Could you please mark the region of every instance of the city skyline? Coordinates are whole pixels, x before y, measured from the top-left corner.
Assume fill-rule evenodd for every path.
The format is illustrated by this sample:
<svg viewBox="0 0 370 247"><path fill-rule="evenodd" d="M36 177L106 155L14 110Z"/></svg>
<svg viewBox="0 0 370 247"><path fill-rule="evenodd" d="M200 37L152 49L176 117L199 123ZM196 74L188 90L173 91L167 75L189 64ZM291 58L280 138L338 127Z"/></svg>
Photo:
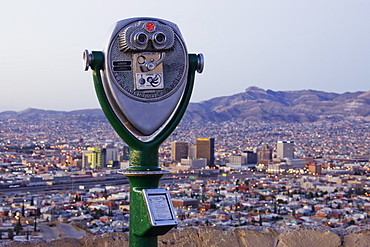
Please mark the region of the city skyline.
<svg viewBox="0 0 370 247"><path fill-rule="evenodd" d="M186 121L179 125L158 150L158 166L167 171L158 187L170 191L179 229L194 227L232 227L257 226L269 229L289 227L330 227L346 231L356 227L367 227L370 221L370 157L369 152L370 142L369 123L360 119L344 120L325 120L308 123L274 123L266 121L251 122L226 121L221 123L209 122L197 123ZM128 149L103 116L75 115L68 117L58 114L53 117L24 117L14 113L12 117L0 119L0 188L2 192L0 212L1 242L36 240L50 241L64 237L79 238L83 235L93 236L108 233L128 231L129 219L134 206L127 178L122 173L131 165L127 157ZM212 156L215 162L212 168Z"/></svg>
<svg viewBox="0 0 370 247"><path fill-rule="evenodd" d="M278 125L266 122L244 124L230 121L220 124L182 123L159 149L159 165L169 172L162 181L161 187L171 191L171 196L181 228L192 226L261 226L269 228L291 226L330 227L348 229L352 226L364 227L370 223L369 179L370 165L368 123L360 120L342 120ZM46 240L58 238L57 234L50 236L46 228L50 220L64 227L69 222L76 222L77 226L95 235L117 231L127 231L130 198L128 181L121 173L128 165L124 143L114 132L110 125L101 118L81 117L77 119L57 118L11 118L1 121L0 186L4 194L0 198L2 205L0 212L3 241L14 239L42 238ZM173 147L181 143L184 149L190 148L188 154L179 155L180 163L174 161ZM214 142L215 169L208 169L205 160L213 147ZM192 144L199 145L203 155L198 155L196 159L190 158L197 150L190 151ZM26 227L29 222L40 227L40 232L34 227L28 232ZM21 196L7 196L5 193L15 193Z"/></svg>
<svg viewBox="0 0 370 247"><path fill-rule="evenodd" d="M231 95L242 91L251 86L274 90L301 90L308 89L339 92L368 91L370 50L368 46L370 36L367 31L367 24L370 20L369 10L370 3L366 1L347 2L329 1L278 1L255 2L251 1L237 1L230 3L218 1L196 1L178 2L175 7L171 1L154 2L144 1L140 5L133 2L114 1L104 4L96 1L52 3L42 0L34 3L16 1L0 3L1 8L5 10L1 18L3 38L0 43L3 48L2 61L2 90L0 94L0 111L11 110L19 111L29 107L53 110L71 110L100 108L92 84L91 72L83 72L82 53L84 49L101 50L109 33L109 28L118 20L139 16L157 17L171 21L178 25L185 39L189 53L203 53L205 57L205 72L197 77L192 98L192 103L224 95Z"/></svg>

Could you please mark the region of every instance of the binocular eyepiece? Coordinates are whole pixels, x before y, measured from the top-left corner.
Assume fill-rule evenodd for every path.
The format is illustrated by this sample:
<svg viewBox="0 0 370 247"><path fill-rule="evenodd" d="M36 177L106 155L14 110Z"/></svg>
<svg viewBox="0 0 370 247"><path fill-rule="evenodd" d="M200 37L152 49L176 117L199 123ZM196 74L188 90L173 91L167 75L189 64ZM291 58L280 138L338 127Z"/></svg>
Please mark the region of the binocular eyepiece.
<svg viewBox="0 0 370 247"><path fill-rule="evenodd" d="M125 28L119 35L119 43L120 51L124 52L133 51L144 51L142 50L153 51L164 50L169 49L173 47L175 38L174 30L169 26L161 24L156 21L149 21L151 22L144 23L131 25Z"/></svg>

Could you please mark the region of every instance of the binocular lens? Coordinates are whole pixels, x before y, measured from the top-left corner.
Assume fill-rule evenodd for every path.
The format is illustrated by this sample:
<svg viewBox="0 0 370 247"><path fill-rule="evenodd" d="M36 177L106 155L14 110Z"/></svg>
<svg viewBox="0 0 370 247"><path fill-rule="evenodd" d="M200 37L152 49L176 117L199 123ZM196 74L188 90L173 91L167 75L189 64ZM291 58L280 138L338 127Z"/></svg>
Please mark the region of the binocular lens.
<svg viewBox="0 0 370 247"><path fill-rule="evenodd" d="M166 40L166 38L165 34L161 32L158 32L154 34L154 41L158 44L164 44Z"/></svg>
<svg viewBox="0 0 370 247"><path fill-rule="evenodd" d="M140 45L144 45L147 44L148 40L148 36L145 33L141 32L136 34L134 39L136 43Z"/></svg>

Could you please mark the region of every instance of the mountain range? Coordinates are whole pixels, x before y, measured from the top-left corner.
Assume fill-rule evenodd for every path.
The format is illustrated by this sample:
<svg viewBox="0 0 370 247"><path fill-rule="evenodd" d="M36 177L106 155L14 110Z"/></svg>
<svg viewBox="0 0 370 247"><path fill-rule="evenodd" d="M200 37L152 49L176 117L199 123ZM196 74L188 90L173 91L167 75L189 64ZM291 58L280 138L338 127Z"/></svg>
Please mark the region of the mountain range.
<svg viewBox="0 0 370 247"><path fill-rule="evenodd" d="M363 119L370 122L370 91L364 92L357 92L335 93L311 90L287 91L278 91L266 90L256 87L249 87L244 92L229 96L219 97L197 103L190 103L184 117L184 121L201 122L244 121L268 121L272 122L276 121L291 122L312 122L324 120ZM56 117L78 118L82 116L89 117L105 117L101 109L91 109L71 111L54 111L29 108L22 111L5 111L0 113L0 118L33 118Z"/></svg>
<svg viewBox="0 0 370 247"><path fill-rule="evenodd" d="M347 92L341 94L311 90L289 91L278 91L266 90L256 87L249 87L244 92L229 96L219 97L198 103L191 103L187 111L186 119L193 121L214 121L218 122L227 120L238 121L273 121L296 122L312 122L327 119L345 119L362 118L370 121L370 91L364 92Z"/></svg>

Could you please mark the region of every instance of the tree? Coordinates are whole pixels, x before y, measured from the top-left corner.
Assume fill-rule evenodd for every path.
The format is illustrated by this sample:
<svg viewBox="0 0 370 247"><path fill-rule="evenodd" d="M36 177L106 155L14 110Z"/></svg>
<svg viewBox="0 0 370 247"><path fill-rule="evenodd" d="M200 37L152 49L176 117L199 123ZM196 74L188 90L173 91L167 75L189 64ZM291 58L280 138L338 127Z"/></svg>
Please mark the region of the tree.
<svg viewBox="0 0 370 247"><path fill-rule="evenodd" d="M355 225L356 224L354 220L352 219L347 223L351 226L351 225Z"/></svg>
<svg viewBox="0 0 370 247"><path fill-rule="evenodd" d="M102 209L95 209L93 210L95 214L94 213L94 218L97 219L99 219L102 215L103 217L103 213Z"/></svg>
<svg viewBox="0 0 370 247"><path fill-rule="evenodd" d="M34 232L38 231L37 230L37 220L35 216L34 221Z"/></svg>
<svg viewBox="0 0 370 247"><path fill-rule="evenodd" d="M108 193L106 189L105 189L103 193L103 197L106 199L108 197Z"/></svg>
<svg viewBox="0 0 370 247"><path fill-rule="evenodd" d="M264 195L260 194L259 197L259 201L264 201L266 198Z"/></svg>
<svg viewBox="0 0 370 247"><path fill-rule="evenodd" d="M206 219L205 224L207 226L209 226L209 221L210 220Z"/></svg>
<svg viewBox="0 0 370 247"><path fill-rule="evenodd" d="M16 235L19 235L22 229L21 222L20 224L20 218L18 218L19 220L18 220L14 229L16 233Z"/></svg>
<svg viewBox="0 0 370 247"><path fill-rule="evenodd" d="M310 193L307 193L306 197L307 195L307 199L312 199L314 196L312 192L308 192Z"/></svg>
<svg viewBox="0 0 370 247"><path fill-rule="evenodd" d="M22 207L21 211L22 217L25 217L25 211L24 200L22 203Z"/></svg>
<svg viewBox="0 0 370 247"><path fill-rule="evenodd" d="M8 229L8 238L11 240L13 240L14 236L14 233L12 229Z"/></svg>
<svg viewBox="0 0 370 247"><path fill-rule="evenodd" d="M260 213L259 218L259 225L262 226L262 217Z"/></svg>

